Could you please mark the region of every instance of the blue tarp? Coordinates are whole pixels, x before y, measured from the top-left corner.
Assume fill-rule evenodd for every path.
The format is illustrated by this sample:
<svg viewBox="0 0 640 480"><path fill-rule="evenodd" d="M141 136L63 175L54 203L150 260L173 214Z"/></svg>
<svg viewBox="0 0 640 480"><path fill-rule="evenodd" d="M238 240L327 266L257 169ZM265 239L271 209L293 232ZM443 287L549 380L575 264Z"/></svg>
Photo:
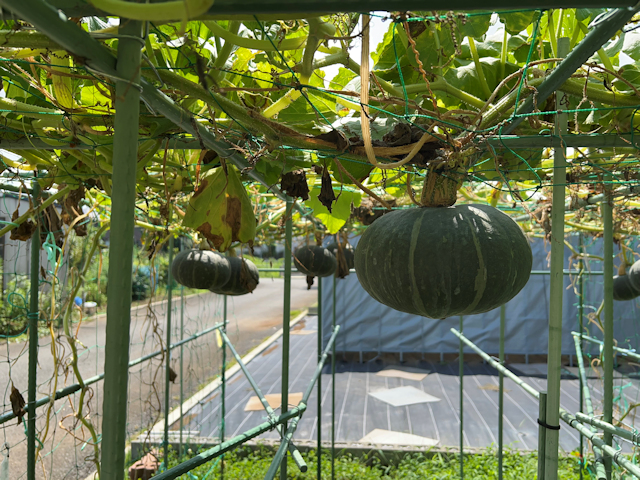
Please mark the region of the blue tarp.
<svg viewBox="0 0 640 480"><path fill-rule="evenodd" d="M396 311L372 299L360 285L355 272L343 279L336 279L336 322L342 326L336 345L336 352L411 353L458 353L459 341L450 331L451 327L459 329L459 317L435 320ZM506 305L505 354L548 354L549 274L532 275L523 290ZM619 346L626 348L640 348L640 298L624 302L614 302L614 334ZM464 334L487 353L497 354L499 350L499 308L483 314L465 316L464 321ZM578 305L577 286L572 286L575 276L565 275L562 354L576 354L571 331L578 331ZM602 340L602 332L587 316L598 308L603 298L603 275L584 276L584 332ZM325 345L330 335L333 307L333 276L322 279L322 300L323 338ZM533 270L549 271L550 244L536 237L531 243L534 257ZM585 240L585 251L602 257L602 239ZM602 271L602 261L592 260L588 264L590 271ZM566 247L565 269L569 268L571 251ZM589 353L598 354L598 345L590 345ZM578 246L578 236L569 239L571 244ZM571 269L576 270L575 258ZM351 242L357 247L357 238Z"/></svg>

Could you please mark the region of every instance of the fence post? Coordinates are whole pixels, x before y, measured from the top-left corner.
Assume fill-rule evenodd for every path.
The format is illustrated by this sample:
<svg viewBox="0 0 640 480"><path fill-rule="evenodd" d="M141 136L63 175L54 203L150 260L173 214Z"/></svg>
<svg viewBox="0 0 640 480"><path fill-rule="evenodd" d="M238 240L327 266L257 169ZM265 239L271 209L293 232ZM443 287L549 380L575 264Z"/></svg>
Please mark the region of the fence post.
<svg viewBox="0 0 640 480"><path fill-rule="evenodd" d="M459 431L460 457L460 479L464 480L464 460L463 456L464 444L463 416L464 412L463 382L464 374L464 351L463 349L464 345L462 339L460 339L459 344L459 386L460 384L459 395L460 420ZM461 335L463 332L463 316L460 316L459 321L459 328Z"/></svg>
<svg viewBox="0 0 640 480"><path fill-rule="evenodd" d="M546 422L555 427L559 425L562 333L562 324L564 281L563 269L564 265L564 226L566 175L567 166L565 149L560 147L554 150L551 249L550 282L548 366L547 383L548 392L547 403ZM557 480L558 462L559 430L551 429L545 433L545 473L543 479L548 480ZM563 135L567 130L568 117L566 113L556 113L555 135ZM570 39L564 37L558 39L558 56L564 58L569 52ZM565 108L563 102L564 93L558 93L556 100L556 108L560 111Z"/></svg>
<svg viewBox="0 0 640 480"><path fill-rule="evenodd" d="M222 343L222 356L221 379L221 424L220 443L225 442L226 428L226 352L227 347L224 341ZM227 319L228 313L228 297L225 293L223 297L223 322L222 331L226 334ZM220 460L220 478L224 479L224 453Z"/></svg>
<svg viewBox="0 0 640 480"><path fill-rule="evenodd" d="M546 390L539 393L539 412L538 421L539 425L538 438L538 479L544 479L545 471L545 461L546 457L545 453L547 429L542 424L546 424L547 394Z"/></svg>
<svg viewBox="0 0 640 480"><path fill-rule="evenodd" d="M317 381L317 464L317 479L321 479L321 474L322 470L321 465L322 417L322 392L321 381L322 375L320 374ZM322 284L323 278L318 276L318 289L317 312L317 333L318 337L317 342L317 348L318 362L321 362L322 352Z"/></svg>
<svg viewBox="0 0 640 480"><path fill-rule="evenodd" d="M502 480L503 476L503 435L504 383L504 374L499 371L499 407L498 430L498 479ZM506 305L502 305L500 308L500 325L499 358L500 364L504 366L504 352L505 330Z"/></svg>
<svg viewBox="0 0 640 480"><path fill-rule="evenodd" d="M603 420L612 424L613 398L613 316L613 228L611 197L607 195L606 199L601 204L604 232L604 342L602 355L604 371L604 397ZM607 480L611 480L612 470L612 458L604 454L604 462ZM604 431L604 441L607 445L612 446L612 434Z"/></svg>
<svg viewBox="0 0 640 480"><path fill-rule="evenodd" d="M113 167L110 247L109 256L109 290L107 300L107 313L105 359L105 376L103 410L101 463L102 478L113 480L122 480L124 476L128 390L128 373L131 311L132 262L137 155L140 108L140 91L137 87L140 75L141 45L139 38L142 32L142 22L122 20L119 30L121 37L118 44L117 72L120 79L116 81Z"/></svg>
<svg viewBox="0 0 640 480"><path fill-rule="evenodd" d="M171 340L172 314L172 274L171 265L173 260L174 240L172 233L169 239L169 261L167 279L168 279L167 290L166 332L165 351L165 381L164 424L164 438L163 442L164 460L165 469L169 469L168 465L169 423L170 395L171 349L170 350Z"/></svg>
<svg viewBox="0 0 640 480"><path fill-rule="evenodd" d="M40 215L38 214L35 221L36 225L31 240L30 290L28 323L29 337L28 404L27 429L27 480L35 480L36 458L36 400L38 349L39 292L40 258ZM36 213L39 204L40 188L36 177L33 182L32 195Z"/></svg>
<svg viewBox="0 0 640 480"><path fill-rule="evenodd" d="M289 350L290 328L290 310L291 288L291 273L292 247L292 197L286 196L286 209L284 267L284 294L283 317L282 356L281 401L281 414L285 414L288 410L288 392L289 370ZM280 468L280 480L287 480L287 452L285 451ZM282 424L282 432L287 432L287 423Z"/></svg>
<svg viewBox="0 0 640 480"><path fill-rule="evenodd" d="M332 413L331 436L331 480L335 480L335 382L336 360L336 352L335 341L332 346L332 357L331 361L332 377ZM332 301L332 331L335 331L336 325L336 277L334 274L333 278Z"/></svg>

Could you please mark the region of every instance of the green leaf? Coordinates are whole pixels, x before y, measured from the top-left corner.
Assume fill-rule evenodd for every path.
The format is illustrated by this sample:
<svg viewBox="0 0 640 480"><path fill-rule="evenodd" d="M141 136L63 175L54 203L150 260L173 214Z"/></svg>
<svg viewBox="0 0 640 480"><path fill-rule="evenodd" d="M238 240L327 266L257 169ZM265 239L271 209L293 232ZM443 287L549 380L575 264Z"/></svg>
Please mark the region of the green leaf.
<svg viewBox="0 0 640 480"><path fill-rule="evenodd" d="M525 30L535 19L538 12L534 10L530 11L509 13L500 13L499 17L509 34L516 35Z"/></svg>
<svg viewBox="0 0 640 480"><path fill-rule="evenodd" d="M252 243L255 236L256 222L251 202L244 188L234 167L227 165L227 174L222 167L209 171L203 177L197 191L193 195L189 203L183 222L184 226L193 228L203 234L219 251L223 252L227 250L232 242Z"/></svg>
<svg viewBox="0 0 640 480"><path fill-rule="evenodd" d="M306 206L313 209L314 216L320 220L327 228L330 234L336 234L344 225L351 214L351 203L355 206L359 206L361 201L362 195L360 191L352 191L344 189L333 189L337 198L332 207L332 213L329 213L328 209L322 204L318 198L320 191L320 187L318 186L313 188L310 193L310 197L305 203Z"/></svg>
<svg viewBox="0 0 640 480"><path fill-rule="evenodd" d="M491 12L487 12L483 14L483 12L474 12L474 14L469 16L464 19L457 19L457 25L459 32L462 37L470 36L474 38L480 38L486 33L490 25L491 19Z"/></svg>
<svg viewBox="0 0 640 480"><path fill-rule="evenodd" d="M576 17L578 21L583 22L586 20L592 20L605 11L605 9L599 8L580 8L576 10Z"/></svg>
<svg viewBox="0 0 640 480"><path fill-rule="evenodd" d="M640 61L640 35L626 35L624 41L622 52L626 54L630 57L637 62Z"/></svg>

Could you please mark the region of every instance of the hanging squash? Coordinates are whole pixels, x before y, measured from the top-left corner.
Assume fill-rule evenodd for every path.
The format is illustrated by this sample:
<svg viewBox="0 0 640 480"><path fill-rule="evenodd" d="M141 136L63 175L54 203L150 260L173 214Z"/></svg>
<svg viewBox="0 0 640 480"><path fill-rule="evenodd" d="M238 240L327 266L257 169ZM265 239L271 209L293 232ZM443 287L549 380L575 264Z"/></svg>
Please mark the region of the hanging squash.
<svg viewBox="0 0 640 480"><path fill-rule="evenodd" d="M297 249L294 254L294 262L298 271L308 276L315 277L325 277L331 275L335 272L337 265L336 257L327 249L321 246L313 245L307 245Z"/></svg>
<svg viewBox="0 0 640 480"><path fill-rule="evenodd" d="M374 299L397 310L436 319L487 312L509 301L524 287L530 275L532 264L532 253L529 243L518 225L507 215L488 205L454 205L458 183L437 180L438 184L429 190L426 181L422 199L424 207L393 211L377 219L362 235L355 252L355 269L361 285Z"/></svg>
<svg viewBox="0 0 640 480"><path fill-rule="evenodd" d="M626 301L634 299L640 295L640 290L634 287L631 281L631 277L628 273L628 275L617 275L613 277L613 299L617 301Z"/></svg>
<svg viewBox="0 0 640 480"><path fill-rule="evenodd" d="M633 288L640 291L640 260L634 263L629 269L626 276L627 276L630 283Z"/></svg>
<svg viewBox="0 0 640 480"><path fill-rule="evenodd" d="M228 262L226 258L213 251L192 249L183 251L177 254L172 263L171 270L173 278L179 283L189 288L206 289L220 287L229 281L231 274L231 270Z"/></svg>
<svg viewBox="0 0 640 480"><path fill-rule="evenodd" d="M355 255L353 247L348 244L341 245L339 249L337 243L332 243L326 247L336 258L337 264L336 275L340 278L345 278L349 274L349 270L353 269L355 265Z"/></svg>
<svg viewBox="0 0 640 480"><path fill-rule="evenodd" d="M210 288L213 293L235 296L242 295L253 292L259 283L259 272L254 263L247 259L231 257L223 257L227 260L230 267L230 278L222 287Z"/></svg>

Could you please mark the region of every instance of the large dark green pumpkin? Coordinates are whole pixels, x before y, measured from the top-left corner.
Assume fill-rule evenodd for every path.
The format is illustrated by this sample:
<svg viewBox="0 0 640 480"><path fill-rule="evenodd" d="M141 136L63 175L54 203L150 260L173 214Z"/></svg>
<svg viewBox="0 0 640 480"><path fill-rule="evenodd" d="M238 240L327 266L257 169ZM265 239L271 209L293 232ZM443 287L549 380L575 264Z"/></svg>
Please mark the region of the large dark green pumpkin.
<svg viewBox="0 0 640 480"><path fill-rule="evenodd" d="M347 244L342 250L349 269L353 269L355 265L355 255L354 250L351 246ZM337 259L338 252L338 248L336 242L331 244L326 247Z"/></svg>
<svg viewBox="0 0 640 480"><path fill-rule="evenodd" d="M504 304L516 295L528 281L532 265L532 255L529 243L518 225L505 214L488 205L457 205L449 207L425 207L394 211L379 218L363 234L356 248L355 267L358 278L364 289L379 302L400 311L437 319L460 315L483 313Z"/></svg>
<svg viewBox="0 0 640 480"><path fill-rule="evenodd" d="M636 289L631 282L631 279L629 275L624 275L620 276L613 276L613 299L617 301L626 301L634 299L640 295L640 290Z"/></svg>
<svg viewBox="0 0 640 480"><path fill-rule="evenodd" d="M628 280L633 288L640 291L640 260L634 263L629 269L627 273Z"/></svg>
<svg viewBox="0 0 640 480"><path fill-rule="evenodd" d="M215 293L236 296L250 293L256 288L259 283L259 271L253 262L236 257L225 257L229 264L231 272L230 279L223 286L209 289Z"/></svg>
<svg viewBox="0 0 640 480"><path fill-rule="evenodd" d="M189 288L206 289L219 287L228 282L231 274L231 270L226 258L213 251L203 250L186 250L179 253L174 259L171 266L172 277L179 283Z"/></svg>
<svg viewBox="0 0 640 480"><path fill-rule="evenodd" d="M297 249L294 254L294 262L298 271L308 276L326 277L334 273L337 267L337 261L333 254L327 249L321 246L307 245Z"/></svg>

